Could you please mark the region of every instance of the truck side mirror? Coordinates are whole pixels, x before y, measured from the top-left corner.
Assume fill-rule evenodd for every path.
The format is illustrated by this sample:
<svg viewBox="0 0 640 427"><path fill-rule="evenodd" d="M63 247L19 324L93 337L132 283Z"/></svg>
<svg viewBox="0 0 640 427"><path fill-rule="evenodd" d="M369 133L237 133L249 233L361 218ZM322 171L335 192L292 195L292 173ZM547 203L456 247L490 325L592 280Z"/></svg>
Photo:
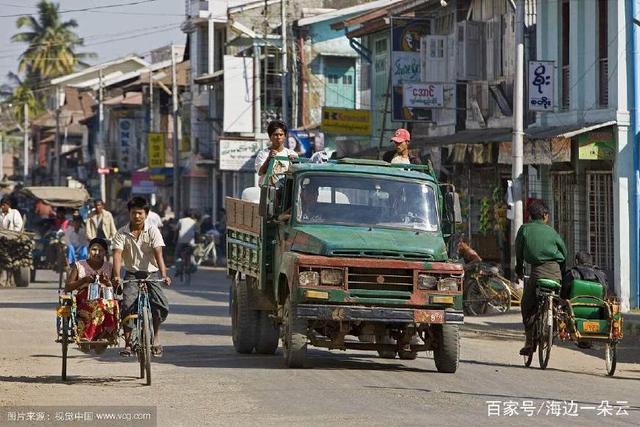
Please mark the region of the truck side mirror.
<svg viewBox="0 0 640 427"><path fill-rule="evenodd" d="M462 219L460 202L458 193L454 192L446 192L445 195L445 213L447 222L452 223L458 224L462 223Z"/></svg>
<svg viewBox="0 0 640 427"><path fill-rule="evenodd" d="M270 219L274 218L275 212L275 197L276 189L271 186L266 187L262 187L261 189L259 211L259 215L265 218Z"/></svg>

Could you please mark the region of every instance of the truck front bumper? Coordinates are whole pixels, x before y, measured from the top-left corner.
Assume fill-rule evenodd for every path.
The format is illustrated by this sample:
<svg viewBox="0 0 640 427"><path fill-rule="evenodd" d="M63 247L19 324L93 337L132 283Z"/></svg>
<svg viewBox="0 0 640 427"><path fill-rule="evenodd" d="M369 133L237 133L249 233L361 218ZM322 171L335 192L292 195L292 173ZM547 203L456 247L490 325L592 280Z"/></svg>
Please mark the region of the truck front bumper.
<svg viewBox="0 0 640 427"><path fill-rule="evenodd" d="M462 311L450 309L421 309L353 306L314 304L299 304L296 308L296 317L309 320L358 321L389 323L400 323L453 324L463 324L464 320L464 315Z"/></svg>

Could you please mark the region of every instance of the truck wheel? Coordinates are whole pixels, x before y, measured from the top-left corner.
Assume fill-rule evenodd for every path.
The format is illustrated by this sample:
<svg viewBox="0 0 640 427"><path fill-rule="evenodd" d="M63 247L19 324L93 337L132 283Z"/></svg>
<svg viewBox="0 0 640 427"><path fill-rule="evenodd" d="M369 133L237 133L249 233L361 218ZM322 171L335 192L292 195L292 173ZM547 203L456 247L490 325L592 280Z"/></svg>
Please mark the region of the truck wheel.
<svg viewBox="0 0 640 427"><path fill-rule="evenodd" d="M435 334L437 338L437 346L434 350L434 359L438 372L447 373L455 373L459 363L459 352L460 348L459 335L459 329L457 325L451 325L445 324L443 325L435 325Z"/></svg>
<svg viewBox="0 0 640 427"><path fill-rule="evenodd" d="M277 349L279 341L280 329L278 325L269 317L270 313L269 311L258 311L258 327L257 338L255 346L256 353L274 355Z"/></svg>
<svg viewBox="0 0 640 427"><path fill-rule="evenodd" d="M393 350L377 350L379 357L386 359L395 359L397 351ZM376 343L385 344L396 344L396 340L386 335L376 335Z"/></svg>
<svg viewBox="0 0 640 427"><path fill-rule="evenodd" d="M304 362L306 357L307 341L306 331L307 325L305 320L295 318L290 296L288 296L285 302L283 317L282 331L283 345L283 351L286 367L291 368L300 368L304 367Z"/></svg>
<svg viewBox="0 0 640 427"><path fill-rule="evenodd" d="M17 287L28 287L30 283L30 278L31 272L29 267L24 267L14 271L14 281Z"/></svg>
<svg viewBox="0 0 640 427"><path fill-rule="evenodd" d="M249 309L248 292L245 281L234 279L232 286L232 305L231 303L232 336L233 344L236 352L243 354L251 354L256 343L256 333L258 326L258 314L256 311Z"/></svg>

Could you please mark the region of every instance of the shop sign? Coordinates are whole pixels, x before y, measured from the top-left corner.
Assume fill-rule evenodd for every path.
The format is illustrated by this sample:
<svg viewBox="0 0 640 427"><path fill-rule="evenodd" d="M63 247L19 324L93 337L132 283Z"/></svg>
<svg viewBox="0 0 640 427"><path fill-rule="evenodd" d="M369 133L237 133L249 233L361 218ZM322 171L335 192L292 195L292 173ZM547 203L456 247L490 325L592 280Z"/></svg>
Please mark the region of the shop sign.
<svg viewBox="0 0 640 427"><path fill-rule="evenodd" d="M555 61L529 61L529 85L528 89L529 97L529 111L553 111L554 105L554 93L553 76Z"/></svg>
<svg viewBox="0 0 640 427"><path fill-rule="evenodd" d="M141 171L133 172L131 181L132 183L132 194L152 194L156 192L156 187L154 181L152 180L149 172Z"/></svg>
<svg viewBox="0 0 640 427"><path fill-rule="evenodd" d="M613 132L610 130L596 131L587 133L578 136L579 152L579 160L614 160L616 153L616 144L613 136Z"/></svg>
<svg viewBox="0 0 640 427"><path fill-rule="evenodd" d="M120 168L125 171L130 170L131 164L131 151L135 144L135 131L134 120L126 118L122 118L118 120L118 137L120 150L118 150L119 164Z"/></svg>
<svg viewBox="0 0 640 427"><path fill-rule="evenodd" d="M443 84L427 83L413 83L403 85L404 96L403 99L403 106L411 108L432 108L443 107L444 102L443 89Z"/></svg>
<svg viewBox="0 0 640 427"><path fill-rule="evenodd" d="M160 168L165 166L165 135L162 133L148 133L147 139L148 143L147 153L148 163L148 168Z"/></svg>
<svg viewBox="0 0 640 427"><path fill-rule="evenodd" d="M255 161L258 151L262 149L262 142L253 140L242 140L220 139L219 143L220 157L219 155L220 170L235 171L255 171Z"/></svg>
<svg viewBox="0 0 640 427"><path fill-rule="evenodd" d="M328 107L323 107L322 112L322 117L321 128L323 132L340 135L356 135L369 136L371 133L371 111L364 110Z"/></svg>

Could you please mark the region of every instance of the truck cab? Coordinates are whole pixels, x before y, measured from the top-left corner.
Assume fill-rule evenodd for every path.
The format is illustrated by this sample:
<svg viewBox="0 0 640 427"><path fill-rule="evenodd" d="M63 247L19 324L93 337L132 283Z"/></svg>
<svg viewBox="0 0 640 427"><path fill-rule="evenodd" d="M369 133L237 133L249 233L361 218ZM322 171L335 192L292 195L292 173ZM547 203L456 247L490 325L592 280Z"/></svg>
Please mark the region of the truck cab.
<svg viewBox="0 0 640 427"><path fill-rule="evenodd" d="M433 351L437 369L442 372L456 372L459 356L459 325L463 323L462 300L463 267L449 260L446 239L452 234L459 216L459 204L453 188L439 185L429 167L389 164L385 162L345 159L322 164L294 163L283 173L274 173L273 160L262 186L259 205L235 199L227 199L228 223L228 272L232 280L232 329L236 350L242 353L274 353L281 337L286 367L303 367L307 345L335 349L373 350L385 358L415 359L418 351Z"/></svg>

